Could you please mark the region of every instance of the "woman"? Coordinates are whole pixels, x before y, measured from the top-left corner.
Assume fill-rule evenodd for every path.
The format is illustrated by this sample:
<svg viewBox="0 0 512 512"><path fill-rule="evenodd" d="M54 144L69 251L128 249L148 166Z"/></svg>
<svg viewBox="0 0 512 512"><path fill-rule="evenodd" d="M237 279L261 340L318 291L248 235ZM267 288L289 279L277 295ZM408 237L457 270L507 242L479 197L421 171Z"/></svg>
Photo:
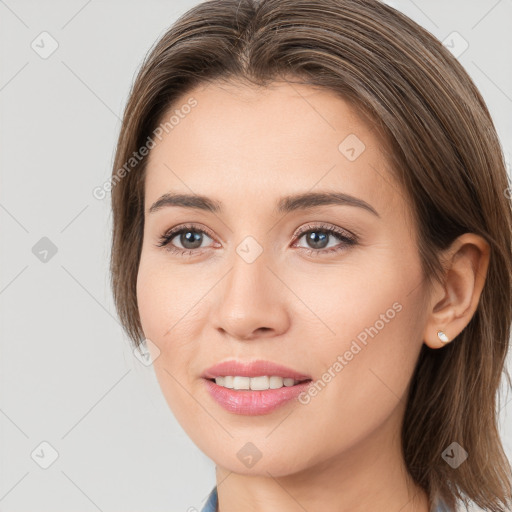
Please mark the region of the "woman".
<svg viewBox="0 0 512 512"><path fill-rule="evenodd" d="M472 501L485 510L502 511L511 505L511 469L498 434L496 399L508 348L511 319L511 212L505 163L495 129L482 97L461 65L431 34L400 13L374 0L209 0L186 12L155 45L137 75L124 115L112 177L113 236L111 268L115 305L134 346L148 348L163 394L180 424L200 449L216 463L216 485L202 510L444 511Z"/></svg>

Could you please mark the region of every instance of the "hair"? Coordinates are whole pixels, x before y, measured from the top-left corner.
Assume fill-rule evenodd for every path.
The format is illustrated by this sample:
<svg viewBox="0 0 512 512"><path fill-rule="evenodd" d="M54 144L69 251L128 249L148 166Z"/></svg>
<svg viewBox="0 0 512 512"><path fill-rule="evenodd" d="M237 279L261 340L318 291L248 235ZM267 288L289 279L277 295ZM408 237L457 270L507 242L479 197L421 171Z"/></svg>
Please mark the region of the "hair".
<svg viewBox="0 0 512 512"><path fill-rule="evenodd" d="M468 508L470 500L486 511L504 511L511 501L511 467L502 446L497 421L499 414L499 385L503 373L510 380L505 364L509 343L512 309L512 212L505 161L496 130L484 100L462 65L432 34L401 13L375 0L206 0L182 15L148 52L132 86L122 122L112 174L111 190L113 225L110 271L114 300L123 328L136 347L144 338L137 306L136 283L144 230L144 186L146 158L138 159L127 172L126 163L149 142L171 105L202 83L228 81L264 87L278 80L289 80L334 92L373 122L386 144L391 173L398 182L412 209L425 283L442 282L443 270L439 254L460 235L469 231L483 237L490 246L490 261L478 306L468 325L450 345L434 350L423 344L409 387L402 429L402 450L407 469L414 480L432 499L439 497L452 509L460 499ZM455 441L469 454L467 460L455 469L445 462L441 454Z"/></svg>

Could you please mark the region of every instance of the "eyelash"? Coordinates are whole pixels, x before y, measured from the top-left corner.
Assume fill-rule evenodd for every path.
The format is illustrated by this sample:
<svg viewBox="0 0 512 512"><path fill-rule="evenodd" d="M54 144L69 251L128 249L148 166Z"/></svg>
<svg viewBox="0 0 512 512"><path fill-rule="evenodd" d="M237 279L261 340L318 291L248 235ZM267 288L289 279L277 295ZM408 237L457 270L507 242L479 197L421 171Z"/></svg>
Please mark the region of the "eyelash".
<svg viewBox="0 0 512 512"><path fill-rule="evenodd" d="M171 244L171 240L182 233L191 231L193 232L205 234L213 239L213 235L207 230L200 228L193 224L185 224L172 229L160 237L157 247L164 247L169 252L182 256L198 254L205 249L181 249L176 247ZM313 225L310 224L299 229L294 235L294 240L299 241L302 236L307 233L313 231L321 231L331 236L338 238L346 247L350 247L356 245L358 241L356 236L338 228L323 224ZM337 247L325 249L313 249L305 247L299 247L300 250L305 251L309 254L321 254L338 252L344 249Z"/></svg>

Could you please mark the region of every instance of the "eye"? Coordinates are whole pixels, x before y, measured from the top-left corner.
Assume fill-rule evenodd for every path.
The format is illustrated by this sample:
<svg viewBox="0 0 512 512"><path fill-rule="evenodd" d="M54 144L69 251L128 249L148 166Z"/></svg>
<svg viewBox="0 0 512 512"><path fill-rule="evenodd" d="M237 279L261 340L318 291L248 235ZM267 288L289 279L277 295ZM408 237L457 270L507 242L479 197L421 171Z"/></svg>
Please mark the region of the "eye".
<svg viewBox="0 0 512 512"><path fill-rule="evenodd" d="M313 247L306 247L295 245L297 248L304 250L310 254L320 254L338 252L352 246L357 245L357 237L353 234L339 228L323 224L317 225L310 225L310 224L299 229L295 236L299 240L304 237L305 241ZM343 243L328 247L328 242L329 238L335 238Z"/></svg>
<svg viewBox="0 0 512 512"><path fill-rule="evenodd" d="M336 253L357 244L357 237L349 232L333 226L323 224L317 225L309 224L300 228L294 235L294 239L299 240L305 237L306 242L313 247L305 247L295 244L292 246L312 254ZM164 234L159 240L158 247L165 247L169 252L184 256L198 254L206 247L201 247L205 237L213 241L213 235L209 231L191 224L177 226ZM332 247L327 246L329 238L334 238L342 242ZM174 238L181 246L175 246Z"/></svg>
<svg viewBox="0 0 512 512"><path fill-rule="evenodd" d="M193 225L181 225L169 231L162 236L157 246L160 247L164 247L170 252L182 255L197 253L205 237L212 239L206 230L198 228ZM181 245L181 247L176 247L172 241L175 237Z"/></svg>

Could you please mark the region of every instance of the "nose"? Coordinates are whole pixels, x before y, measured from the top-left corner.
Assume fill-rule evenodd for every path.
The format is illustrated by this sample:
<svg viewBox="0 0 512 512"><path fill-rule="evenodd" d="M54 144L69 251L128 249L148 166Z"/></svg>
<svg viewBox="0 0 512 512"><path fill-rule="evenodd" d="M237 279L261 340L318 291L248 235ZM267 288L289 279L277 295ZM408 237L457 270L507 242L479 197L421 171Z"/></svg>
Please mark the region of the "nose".
<svg viewBox="0 0 512 512"><path fill-rule="evenodd" d="M250 264L237 254L234 258L233 266L217 288L216 306L213 315L214 326L223 336L227 336L240 340L249 340L259 338L275 337L287 331L290 324L290 309L286 302L291 300L290 293L282 282L276 275L276 270L270 269L267 265L267 261L263 254Z"/></svg>

